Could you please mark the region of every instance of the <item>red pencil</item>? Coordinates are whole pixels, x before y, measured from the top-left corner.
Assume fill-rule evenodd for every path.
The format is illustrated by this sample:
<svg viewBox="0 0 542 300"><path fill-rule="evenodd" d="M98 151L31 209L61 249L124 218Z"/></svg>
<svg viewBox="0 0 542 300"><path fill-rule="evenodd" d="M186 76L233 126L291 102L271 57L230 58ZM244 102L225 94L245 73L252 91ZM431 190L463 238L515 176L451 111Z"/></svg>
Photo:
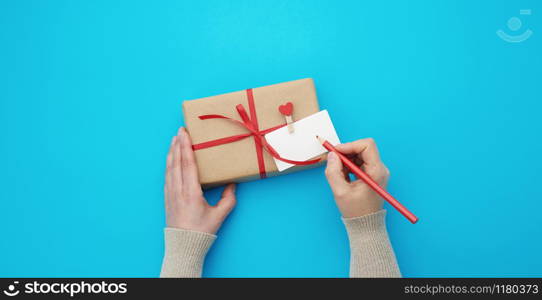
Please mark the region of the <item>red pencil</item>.
<svg viewBox="0 0 542 300"><path fill-rule="evenodd" d="M381 187L368 175L359 168L356 164L349 160L346 156L341 153L330 143L324 139L317 136L317 138L324 148L337 154L337 156L341 159L342 163L352 171L358 178L362 180L378 194L395 208L413 224L417 222L418 218L405 207L386 191Z"/></svg>

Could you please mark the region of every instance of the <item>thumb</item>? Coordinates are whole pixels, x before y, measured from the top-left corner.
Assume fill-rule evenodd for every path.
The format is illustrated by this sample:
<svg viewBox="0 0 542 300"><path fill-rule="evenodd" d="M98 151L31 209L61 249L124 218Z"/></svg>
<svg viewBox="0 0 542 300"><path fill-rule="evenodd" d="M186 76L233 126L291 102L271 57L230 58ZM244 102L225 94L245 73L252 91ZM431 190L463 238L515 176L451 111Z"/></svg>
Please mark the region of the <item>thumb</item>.
<svg viewBox="0 0 542 300"><path fill-rule="evenodd" d="M343 166L341 161L337 154L331 151L327 156L327 166L325 172L326 177L331 188L335 194L343 192L348 188L348 183L344 176L343 170Z"/></svg>
<svg viewBox="0 0 542 300"><path fill-rule="evenodd" d="M221 216L223 218L227 217L236 204L236 194L235 196L236 184L234 183L227 185L222 194L222 198L221 199L216 206L217 210Z"/></svg>

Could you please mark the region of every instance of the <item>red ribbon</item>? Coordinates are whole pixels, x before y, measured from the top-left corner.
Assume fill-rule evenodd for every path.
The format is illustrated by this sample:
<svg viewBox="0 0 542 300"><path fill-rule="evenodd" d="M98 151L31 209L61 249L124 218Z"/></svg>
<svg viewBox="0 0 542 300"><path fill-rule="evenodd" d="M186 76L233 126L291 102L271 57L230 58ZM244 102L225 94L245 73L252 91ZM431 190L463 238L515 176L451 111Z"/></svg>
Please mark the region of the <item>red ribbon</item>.
<svg viewBox="0 0 542 300"><path fill-rule="evenodd" d="M250 118L242 104L237 104L236 109L240 116L242 121L239 121L222 115L212 114L199 116L199 119L203 120L212 119L227 119L245 128L249 131L248 133L236 135L200 143L193 145L193 150L198 150L238 141L248 137L253 136L255 143L257 157L260 177L265 179L266 175L263 153L264 148L272 157L278 160L295 165L307 165L317 163L320 159L309 160L305 161L299 161L291 160L281 157L272 146L268 144L264 137L264 135L287 125L288 124L283 124L260 131L257 119L252 89L247 89L246 91L250 114Z"/></svg>

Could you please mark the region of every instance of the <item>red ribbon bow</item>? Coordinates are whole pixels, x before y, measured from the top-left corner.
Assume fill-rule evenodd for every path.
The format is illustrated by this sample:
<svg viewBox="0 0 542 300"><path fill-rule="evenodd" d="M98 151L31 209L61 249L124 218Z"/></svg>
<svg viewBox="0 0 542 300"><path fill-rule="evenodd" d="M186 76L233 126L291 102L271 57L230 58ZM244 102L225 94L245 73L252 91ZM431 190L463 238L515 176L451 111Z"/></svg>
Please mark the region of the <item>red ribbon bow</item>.
<svg viewBox="0 0 542 300"><path fill-rule="evenodd" d="M261 178L265 178L266 176L265 166L263 156L263 148L273 157L278 160L295 165L307 165L317 163L320 159L309 160L305 161L299 161L291 160L281 157L272 146L268 144L264 137L264 135L287 125L283 124L263 130L259 130L252 89L247 89L246 92L251 117L250 118L242 104L237 104L236 109L240 116L242 121L239 121L222 115L212 114L199 116L199 119L203 120L212 119L227 119L245 128L249 131L248 133L231 136L193 145L193 149L197 150L211 147L234 142L252 136L254 137L255 144L260 176Z"/></svg>

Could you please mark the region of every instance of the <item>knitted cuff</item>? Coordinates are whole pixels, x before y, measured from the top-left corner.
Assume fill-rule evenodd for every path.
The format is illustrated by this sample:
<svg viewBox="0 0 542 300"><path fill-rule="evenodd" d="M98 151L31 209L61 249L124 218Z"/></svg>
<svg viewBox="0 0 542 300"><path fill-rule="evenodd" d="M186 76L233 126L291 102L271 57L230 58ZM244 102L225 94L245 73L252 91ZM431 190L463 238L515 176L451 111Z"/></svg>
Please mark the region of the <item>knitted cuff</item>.
<svg viewBox="0 0 542 300"><path fill-rule="evenodd" d="M402 277L397 263L396 258L387 233L385 222L386 210L381 210L372 214L354 218L342 218L347 230L350 243L351 253L350 276L353 277Z"/></svg>
<svg viewBox="0 0 542 300"><path fill-rule="evenodd" d="M370 233L374 233L383 231L386 231L385 222L386 210L382 209L374 213L358 217L350 218L342 218L343 222L344 223L349 234L350 235L354 234L355 235Z"/></svg>
<svg viewBox="0 0 542 300"><path fill-rule="evenodd" d="M211 234L200 232L174 228L165 228L164 232L165 236L165 254L160 277L201 277L202 268L205 257L209 249L217 236Z"/></svg>

